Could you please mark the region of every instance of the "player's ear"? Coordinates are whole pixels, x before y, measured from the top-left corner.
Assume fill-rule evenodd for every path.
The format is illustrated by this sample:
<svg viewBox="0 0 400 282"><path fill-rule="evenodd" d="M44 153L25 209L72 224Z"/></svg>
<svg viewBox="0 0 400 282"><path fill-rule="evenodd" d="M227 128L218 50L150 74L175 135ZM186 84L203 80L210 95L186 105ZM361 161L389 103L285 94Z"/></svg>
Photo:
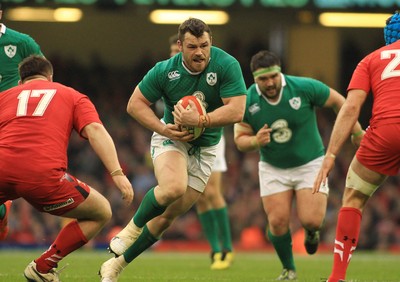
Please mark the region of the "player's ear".
<svg viewBox="0 0 400 282"><path fill-rule="evenodd" d="M180 52L182 52L183 46L183 42L178 39L177 42L178 48Z"/></svg>
<svg viewBox="0 0 400 282"><path fill-rule="evenodd" d="M22 81L20 79L18 82L18 85L22 85Z"/></svg>
<svg viewBox="0 0 400 282"><path fill-rule="evenodd" d="M53 82L53 75L49 75L48 77L47 75L47 80L51 82Z"/></svg>

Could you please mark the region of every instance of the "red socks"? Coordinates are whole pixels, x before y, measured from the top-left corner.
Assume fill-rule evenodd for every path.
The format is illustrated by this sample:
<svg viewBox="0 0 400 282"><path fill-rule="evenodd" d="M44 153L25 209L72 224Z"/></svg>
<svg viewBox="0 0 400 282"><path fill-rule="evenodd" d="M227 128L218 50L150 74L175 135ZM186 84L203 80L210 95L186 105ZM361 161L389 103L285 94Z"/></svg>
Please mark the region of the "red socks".
<svg viewBox="0 0 400 282"><path fill-rule="evenodd" d="M360 227L362 215L359 209L347 207L344 207L339 210L334 249L334 256L333 267L332 272L328 280L330 282L336 282L340 280L344 280L346 275L347 268L349 264L353 252L356 248L358 242L359 236Z"/></svg>
<svg viewBox="0 0 400 282"><path fill-rule="evenodd" d="M37 259L35 261L37 265L37 270L42 273L48 273L50 269L57 267L58 262L70 253L74 251L87 243L88 241L82 232L76 220L68 224L61 230L56 239L49 249L45 252Z"/></svg>

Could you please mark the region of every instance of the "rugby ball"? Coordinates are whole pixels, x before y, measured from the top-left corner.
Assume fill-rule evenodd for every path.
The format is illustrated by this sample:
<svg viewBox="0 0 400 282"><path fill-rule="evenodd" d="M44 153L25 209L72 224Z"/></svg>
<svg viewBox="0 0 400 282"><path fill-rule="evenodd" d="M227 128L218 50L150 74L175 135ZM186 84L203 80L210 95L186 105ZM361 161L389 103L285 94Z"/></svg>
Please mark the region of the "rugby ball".
<svg viewBox="0 0 400 282"><path fill-rule="evenodd" d="M193 101L200 115L205 115L206 111L201 100L194 96L189 96L184 97L178 101L185 109L189 110L191 106L189 103L190 100ZM183 126L182 125L181 130L185 129L189 131L189 133L194 135L193 139L192 140L196 139L202 135L205 129L206 128L201 128L193 126Z"/></svg>

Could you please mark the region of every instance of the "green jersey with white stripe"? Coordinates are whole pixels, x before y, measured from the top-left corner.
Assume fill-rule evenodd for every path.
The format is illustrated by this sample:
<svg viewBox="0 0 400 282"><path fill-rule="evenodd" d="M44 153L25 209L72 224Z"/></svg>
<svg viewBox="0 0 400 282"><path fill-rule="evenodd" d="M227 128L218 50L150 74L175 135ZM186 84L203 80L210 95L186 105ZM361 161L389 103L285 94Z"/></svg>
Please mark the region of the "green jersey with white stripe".
<svg viewBox="0 0 400 282"><path fill-rule="evenodd" d="M174 121L172 113L174 105L183 97L189 95L194 95L202 101L207 112L210 112L224 105L221 98L226 98L243 95L246 95L246 88L241 69L237 60L226 52L214 46L211 49L211 56L208 66L200 73L193 73L184 66L182 59L182 54L180 53L167 60L157 63L145 76L139 84L139 88L143 94L150 102L155 103L158 99L163 99L164 103L164 114L163 118L166 123L173 123ZM206 128L203 134L198 138L190 143L196 146L209 146L216 145L220 140L222 133L222 127L216 128Z"/></svg>
<svg viewBox="0 0 400 282"><path fill-rule="evenodd" d="M3 23L0 26L0 92L10 88L18 85L19 77L18 69L18 65L22 60L31 55L35 54L39 55L43 55L39 46L29 35L21 33L6 27Z"/></svg>
<svg viewBox="0 0 400 282"><path fill-rule="evenodd" d="M291 168L306 164L310 161L324 155L324 146L318 129L316 116L315 107L322 107L328 99L330 91L329 87L325 84L319 81L310 78L290 76L282 74L282 90L280 99L274 103L269 102L260 92L256 84L249 87L247 97L245 115L243 121L251 126L255 133L259 131L266 123L272 130L270 143L260 148L260 160L279 168Z"/></svg>

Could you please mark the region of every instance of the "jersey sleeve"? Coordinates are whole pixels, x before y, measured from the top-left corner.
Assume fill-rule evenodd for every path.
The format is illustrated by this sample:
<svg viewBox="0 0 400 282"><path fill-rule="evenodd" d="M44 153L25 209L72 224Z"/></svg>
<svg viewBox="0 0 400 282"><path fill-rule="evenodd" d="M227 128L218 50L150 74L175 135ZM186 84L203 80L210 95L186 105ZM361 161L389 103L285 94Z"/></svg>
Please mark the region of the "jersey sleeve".
<svg viewBox="0 0 400 282"><path fill-rule="evenodd" d="M369 55L359 62L359 63L354 71L348 87L347 90L348 91L352 89L361 89L365 91L368 94L371 88L370 81L371 81L370 76L368 69L369 63L371 56Z"/></svg>
<svg viewBox="0 0 400 282"><path fill-rule="evenodd" d="M23 44L23 48L25 53L25 57L27 57L34 54L44 56L42 52L40 47L33 38L28 35L27 34Z"/></svg>
<svg viewBox="0 0 400 282"><path fill-rule="evenodd" d="M84 127L89 124L95 122L102 124L97 111L94 105L87 96L80 93L76 93L77 95L75 105L74 116L73 121L74 119L74 129L83 137L81 133Z"/></svg>
<svg viewBox="0 0 400 282"><path fill-rule="evenodd" d="M330 88L324 83L318 80L310 78L309 81L308 85L306 89L304 89L307 94L311 95L311 97L310 98L313 104L319 107L321 107L325 104L329 97L330 92Z"/></svg>
<svg viewBox="0 0 400 282"><path fill-rule="evenodd" d="M221 86L220 92L220 96L223 98L227 98L235 96L246 95L246 87L242 73L241 67L237 61L232 61L234 62L230 63L224 72L223 79L223 83Z"/></svg>
<svg viewBox="0 0 400 282"><path fill-rule="evenodd" d="M146 99L152 103L154 103L159 100L162 96L163 90L162 92L162 87L160 83L161 80L159 76L159 64L156 64L153 68L148 71L148 73L144 76L142 80L139 84L139 88Z"/></svg>

